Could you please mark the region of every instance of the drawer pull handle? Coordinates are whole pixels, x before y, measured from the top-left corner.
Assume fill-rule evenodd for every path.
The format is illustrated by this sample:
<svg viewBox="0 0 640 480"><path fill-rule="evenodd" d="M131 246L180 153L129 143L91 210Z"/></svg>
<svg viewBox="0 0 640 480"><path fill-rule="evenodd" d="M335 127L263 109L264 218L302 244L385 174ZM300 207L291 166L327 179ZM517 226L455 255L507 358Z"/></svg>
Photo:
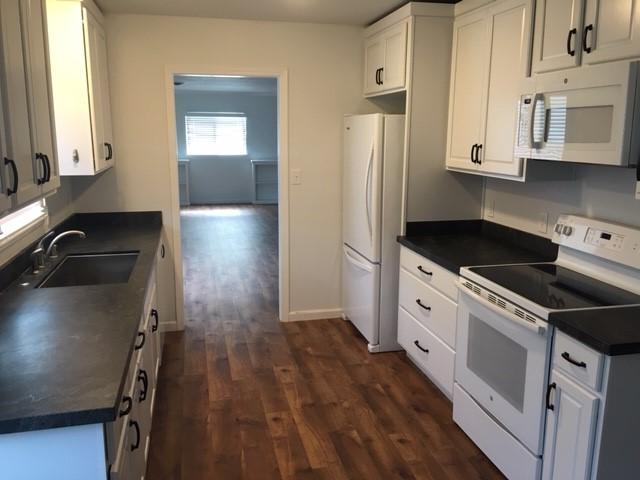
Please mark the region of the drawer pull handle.
<svg viewBox="0 0 640 480"><path fill-rule="evenodd" d="M145 332L138 332L138 337L142 338L140 344L135 345L134 349L137 350L141 349L144 346L146 338Z"/></svg>
<svg viewBox="0 0 640 480"><path fill-rule="evenodd" d="M546 407L547 409L553 411L555 406L550 403L551 399L551 395L552 391L556 389L556 384L555 382L548 385L546 397Z"/></svg>
<svg viewBox="0 0 640 480"><path fill-rule="evenodd" d="M568 352L564 352L560 355L564 360L578 367L582 368L586 368L587 364L586 363L582 361L578 361L572 358L570 354Z"/></svg>
<svg viewBox="0 0 640 480"><path fill-rule="evenodd" d="M416 340L415 339L414 344L417 348L423 352L428 354L429 353L429 349L427 349L421 346L418 340Z"/></svg>
<svg viewBox="0 0 640 480"><path fill-rule="evenodd" d="M137 379L138 381L142 382L143 387L139 393L139 397L138 401L141 402L145 401L147 397L148 387L148 376L146 371L142 369L141 369L138 374Z"/></svg>
<svg viewBox="0 0 640 480"><path fill-rule="evenodd" d="M419 271L426 275L431 276L433 275L433 272L427 271L420 265L417 268Z"/></svg>
<svg viewBox="0 0 640 480"><path fill-rule="evenodd" d="M424 305L420 299L416 299L416 303L422 308L425 310L430 311L431 311L431 307Z"/></svg>
<svg viewBox="0 0 640 480"><path fill-rule="evenodd" d="M132 406L132 398L128 396L123 396L122 403L126 403L127 404L125 408L119 411L119 417L122 417L127 415L131 412Z"/></svg>
<svg viewBox="0 0 640 480"><path fill-rule="evenodd" d="M153 332L155 332L158 330L159 324L159 315L157 310L156 309L152 309L151 311L151 315L154 319L154 322L151 328L152 333Z"/></svg>
<svg viewBox="0 0 640 480"><path fill-rule="evenodd" d="M129 423L129 427L134 427L136 431L136 439L135 443L132 443L130 449L132 452L139 448L140 444L140 430L138 422L134 420L130 420Z"/></svg>

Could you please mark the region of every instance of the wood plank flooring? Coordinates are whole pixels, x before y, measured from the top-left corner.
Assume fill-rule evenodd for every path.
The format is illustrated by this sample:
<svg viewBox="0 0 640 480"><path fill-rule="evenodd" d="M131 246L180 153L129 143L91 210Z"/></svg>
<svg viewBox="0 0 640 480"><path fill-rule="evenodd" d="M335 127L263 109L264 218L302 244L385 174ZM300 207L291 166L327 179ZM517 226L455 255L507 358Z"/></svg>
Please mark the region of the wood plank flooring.
<svg viewBox="0 0 640 480"><path fill-rule="evenodd" d="M368 354L365 341L349 323L339 319L281 324L277 318L277 212L275 207L232 206L188 209L182 213L186 309L185 332L167 334L151 440L147 480L282 479L446 479L497 479L504 478L453 422L450 402L400 353Z"/></svg>

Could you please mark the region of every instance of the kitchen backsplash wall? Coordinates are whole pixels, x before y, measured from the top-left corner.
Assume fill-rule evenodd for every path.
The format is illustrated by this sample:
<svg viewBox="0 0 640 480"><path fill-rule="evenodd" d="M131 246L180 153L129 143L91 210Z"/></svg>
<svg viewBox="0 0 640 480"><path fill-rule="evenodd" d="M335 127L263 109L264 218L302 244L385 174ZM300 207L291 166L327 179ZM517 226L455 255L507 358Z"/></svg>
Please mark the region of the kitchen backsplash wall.
<svg viewBox="0 0 640 480"><path fill-rule="evenodd" d="M635 200L635 170L626 168L585 165L566 166L575 169L575 180L561 181L534 181L522 183L488 178L486 182L483 214L485 219L540 235L550 237L555 223L559 215L566 213L578 214L636 226L640 226L640 200ZM547 226L544 232L545 217Z"/></svg>

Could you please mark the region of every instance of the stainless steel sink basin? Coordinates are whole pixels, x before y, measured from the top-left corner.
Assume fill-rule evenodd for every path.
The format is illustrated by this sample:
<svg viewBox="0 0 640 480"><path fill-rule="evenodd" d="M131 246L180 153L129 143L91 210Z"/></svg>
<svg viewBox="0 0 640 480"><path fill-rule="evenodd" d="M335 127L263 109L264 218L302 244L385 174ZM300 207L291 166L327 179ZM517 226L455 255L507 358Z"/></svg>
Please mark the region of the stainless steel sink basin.
<svg viewBox="0 0 640 480"><path fill-rule="evenodd" d="M45 288L107 284L126 283L128 280L136 262L139 252L118 252L114 253L67 255L44 279L36 288Z"/></svg>

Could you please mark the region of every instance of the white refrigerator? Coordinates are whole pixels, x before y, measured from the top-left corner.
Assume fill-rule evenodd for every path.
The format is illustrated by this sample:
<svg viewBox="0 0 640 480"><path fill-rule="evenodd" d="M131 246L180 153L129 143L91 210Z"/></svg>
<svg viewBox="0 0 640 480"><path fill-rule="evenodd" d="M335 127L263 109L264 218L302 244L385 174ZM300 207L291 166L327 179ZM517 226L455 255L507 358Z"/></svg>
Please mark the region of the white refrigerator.
<svg viewBox="0 0 640 480"><path fill-rule="evenodd" d="M370 353L400 350L397 340L399 249L397 238L401 231L401 219L403 180L404 115L346 115L344 120L343 187L343 238L342 293L343 314L345 319L351 321L367 341Z"/></svg>

